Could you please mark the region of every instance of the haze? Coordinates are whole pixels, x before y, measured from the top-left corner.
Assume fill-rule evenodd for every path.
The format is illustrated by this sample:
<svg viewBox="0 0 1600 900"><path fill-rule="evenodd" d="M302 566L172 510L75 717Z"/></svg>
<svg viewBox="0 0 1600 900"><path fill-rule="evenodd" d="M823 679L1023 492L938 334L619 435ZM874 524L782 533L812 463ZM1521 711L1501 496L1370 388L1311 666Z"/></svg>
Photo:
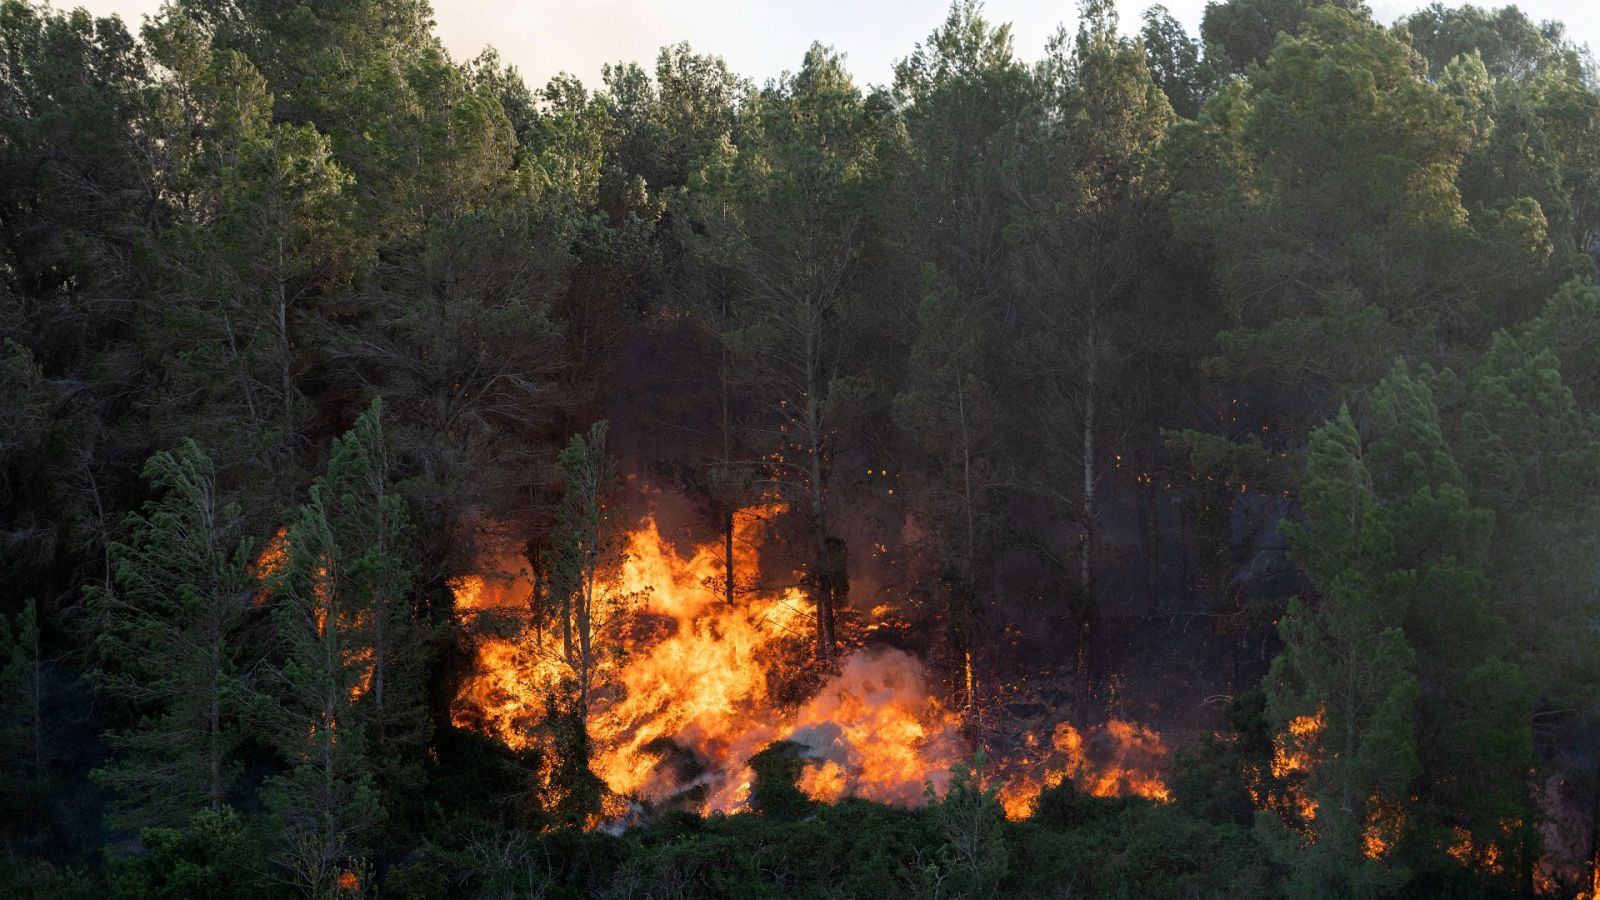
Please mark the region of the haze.
<svg viewBox="0 0 1600 900"><path fill-rule="evenodd" d="M852 71L859 81L881 85L891 78L892 65L943 20L949 6L945 0L915 0L866 4L851 0L815 0L803 4L776 0L697 0L669 3L640 0L520 0L440 0L434 4L437 31L453 56L464 60L491 44L535 86L562 71L579 75L587 85L598 84L602 65L618 61L650 63L661 46L685 40L698 50L722 55L736 72L760 81L795 67L812 40L820 40L846 53ZM1075 3L992 0L985 7L989 19L1011 22L1023 58L1037 58L1057 25L1076 22ZM1593 46L1600 42L1600 22L1587 0L1532 0L1518 5L1534 19L1563 21L1574 39ZM118 14L132 24L160 8L160 0L88 0L80 4L98 15ZM1205 0L1169 0L1165 5L1192 33L1197 31ZM1378 20L1388 24L1416 5L1392 0L1369 2ZM1137 28L1143 10L1153 4L1132 0L1118 0L1124 30Z"/></svg>

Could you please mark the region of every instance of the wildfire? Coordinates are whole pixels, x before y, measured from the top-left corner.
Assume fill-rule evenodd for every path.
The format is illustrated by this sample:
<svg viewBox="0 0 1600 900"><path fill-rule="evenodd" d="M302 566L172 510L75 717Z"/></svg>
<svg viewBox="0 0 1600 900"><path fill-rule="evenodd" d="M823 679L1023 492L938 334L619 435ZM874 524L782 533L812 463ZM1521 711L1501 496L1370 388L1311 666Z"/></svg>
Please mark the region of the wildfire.
<svg viewBox="0 0 1600 900"><path fill-rule="evenodd" d="M250 569L250 574L259 584L254 597L254 603L259 606L265 603L270 597L269 585L273 579L284 571L288 563L287 526L279 526L254 561Z"/></svg>
<svg viewBox="0 0 1600 900"><path fill-rule="evenodd" d="M1453 829L1454 842L1447 848L1448 854L1464 867L1497 874L1504 871L1499 845L1492 840L1479 845L1468 830L1458 826ZM1510 823L1506 830L1516 827L1521 823ZM1585 900L1580 894L1579 900Z"/></svg>
<svg viewBox="0 0 1600 900"><path fill-rule="evenodd" d="M864 650L850 655L810 699L787 710L771 698L770 671L784 641L803 640L809 632L809 611L798 586L751 594L732 608L707 586L725 577L721 543L711 542L683 556L663 537L654 518L647 518L628 536L625 560L607 590L644 597L633 626L622 635L623 651L600 676L588 727L596 749L592 767L615 794L659 802L701 791L697 806L704 812L731 811L746 804L751 776L744 762L770 742L787 738L805 747L809 759L800 787L816 799L831 800L849 794L893 802L916 802L930 776L936 783L964 751L953 716L930 694L919 662L899 650ZM487 637L478 644L477 674L460 690L453 713L457 725L484 729L514 747L527 746L547 695L571 675L561 655L524 624L512 634ZM458 610L506 616L526 613L527 577L473 575L452 584ZM739 518L735 564L741 572L757 572L759 531L773 508Z"/></svg>
<svg viewBox="0 0 1600 900"><path fill-rule="evenodd" d="M1139 796L1160 802L1169 802L1171 798L1160 772L1168 754L1158 733L1148 727L1118 719L1113 719L1082 732L1068 722L1059 723L1054 729L1051 745L1055 754L1046 756L1043 777L1021 776L1009 780L998 795L1008 818L1021 819L1031 815L1042 791L1069 779L1083 792L1095 797Z"/></svg>
<svg viewBox="0 0 1600 900"><path fill-rule="evenodd" d="M624 560L605 586L608 593L641 597L638 609L616 635L620 648L598 671L587 725L594 749L592 767L617 797L687 806L708 814L745 808L753 776L745 761L775 740L800 744L806 762L797 786L815 800L830 802L849 795L908 806L923 801L926 784L942 789L952 765L972 754L960 731L961 718L931 690L921 661L898 649L866 648L853 651L805 698L783 701L784 660L805 649L812 628L810 606L799 586L742 590L740 603L729 606L718 588L726 576L723 541L712 541L682 552L663 536L654 517L646 517L627 536ZM458 611L478 626L476 674L462 686L452 710L455 725L483 730L517 749L535 743L547 698L573 676L555 636L539 633L530 605L533 581L516 560L509 559L451 583ZM1167 754L1156 731L1114 719L1082 734L1066 723L1056 727L1044 777L1023 776L1001 796L1010 816L1031 805L1042 785L1071 777L1095 796L1134 794L1164 801L1169 798L1159 772ZM767 507L738 516L733 544L741 584L760 569L761 530L781 508ZM892 606L875 607L874 618L887 617Z"/></svg>
<svg viewBox="0 0 1600 900"><path fill-rule="evenodd" d="M1362 834L1361 840L1363 853L1368 859L1383 860L1397 844L1405 821L1404 812L1398 805L1386 802L1375 795L1369 798L1368 805L1369 810Z"/></svg>
<svg viewBox="0 0 1600 900"><path fill-rule="evenodd" d="M1323 710L1319 709L1314 715L1296 717L1290 720L1286 730L1275 737L1271 773L1280 782L1289 781L1285 799L1288 807L1297 813L1307 827L1317 818L1318 802L1306 793L1302 777L1311 770L1320 751L1320 741L1325 726ZM1256 800L1259 806L1263 799L1257 795Z"/></svg>

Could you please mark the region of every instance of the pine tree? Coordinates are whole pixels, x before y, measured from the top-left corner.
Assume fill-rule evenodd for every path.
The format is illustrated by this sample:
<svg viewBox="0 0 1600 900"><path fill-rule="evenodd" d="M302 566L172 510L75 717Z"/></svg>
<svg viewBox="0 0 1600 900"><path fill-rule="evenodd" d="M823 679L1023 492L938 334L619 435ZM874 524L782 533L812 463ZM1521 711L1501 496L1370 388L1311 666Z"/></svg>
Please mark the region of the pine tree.
<svg viewBox="0 0 1600 900"><path fill-rule="evenodd" d="M587 727L591 697L600 664L612 654L609 642L631 608L633 598L615 593L605 582L623 561L622 532L617 493L620 487L615 460L609 456L606 449L607 421L596 422L586 434L575 434L557 460L563 486L549 558L560 619L561 654L575 683L574 709L578 722Z"/></svg>
<svg viewBox="0 0 1600 900"><path fill-rule="evenodd" d="M974 655L983 645L980 635L986 617L980 580L999 525L1001 492L1007 480L999 442L994 397L985 377L991 331L978 305L969 301L931 265L924 271L924 296L918 311L918 332L913 342L905 390L895 399L894 418L907 433L917 437L928 457L926 478L920 479L914 495L930 535L929 555L944 562L940 577L950 649L961 677L958 687L969 717L977 712Z"/></svg>
<svg viewBox="0 0 1600 900"><path fill-rule="evenodd" d="M1362 13L1302 3L1295 37L1279 42L1247 81L1231 83L1211 101L1197 120L1174 127L1165 151L1176 190L1171 211L1179 236L1200 240L1214 255L1214 268L1231 328L1221 333L1214 371L1237 380L1264 377L1307 390L1315 401L1284 409L1279 428L1329 417L1339 400L1383 378L1383 369L1399 352L1436 361L1442 349L1485 338L1503 311L1547 290L1552 258L1546 211L1522 190L1494 198L1495 207L1468 208L1459 183L1476 135L1463 106L1418 71L1423 67L1413 50Z"/></svg>
<svg viewBox="0 0 1600 900"><path fill-rule="evenodd" d="M1469 497L1470 481L1450 445L1432 385L1441 379L1428 369L1417 375L1401 364L1371 392L1371 438L1363 443L1347 409L1313 434L1310 462L1300 492L1308 522L1289 529L1292 552L1320 593L1314 606L1294 600L1279 626L1285 645L1266 682L1271 722L1282 732L1295 720L1315 722L1306 790L1316 809L1295 825L1314 839L1307 847L1284 831L1276 815L1262 813L1261 832L1291 864L1301 889L1372 897L1396 890L1413 876L1440 877L1457 867L1444 850L1470 839L1470 846L1497 848L1503 871L1527 877L1533 812L1524 776L1533 762L1531 681L1515 653L1484 569L1495 517Z"/></svg>
<svg viewBox="0 0 1600 900"><path fill-rule="evenodd" d="M1294 871L1296 883L1304 895L1377 896L1403 882L1408 875L1364 856L1361 840L1366 821L1378 806L1405 798L1420 770L1411 721L1421 692L1403 629L1406 576L1397 569L1393 536L1377 503L1370 471L1350 411L1342 409L1336 418L1313 433L1309 464L1299 493L1311 526L1290 530L1298 561L1320 589L1321 599L1313 605L1293 599L1279 626L1284 645L1266 681L1271 720L1281 730L1293 719L1321 720L1319 739L1305 792L1316 803L1309 822L1296 823L1315 832L1308 845L1268 811L1258 814L1258 829Z"/></svg>
<svg viewBox="0 0 1600 900"><path fill-rule="evenodd" d="M21 817L26 811L38 809L48 794L48 768L50 753L45 734L46 661L42 654L36 601L29 599L13 621L0 615L0 751L5 761L0 768L0 810L12 817Z"/></svg>
<svg viewBox="0 0 1600 900"><path fill-rule="evenodd" d="M422 635L415 623L410 598L411 572L405 546L406 515L403 503L393 489L381 421L381 406L376 399L334 449L326 473L317 480L287 533L289 563L275 591L275 614L281 662L276 703L271 711L275 740L290 769L270 782L266 797L278 823L282 845L279 860L294 883L316 896L331 890L342 879L359 878L386 812L378 791L394 792L388 799L401 802L426 724L422 703Z"/></svg>
<svg viewBox="0 0 1600 900"><path fill-rule="evenodd" d="M816 612L815 657L830 665L836 651L835 608L844 604L848 588L844 544L834 532L835 459L850 416L859 413L871 391L859 350L865 310L857 289L873 203L883 185L890 124L884 108L861 95L836 54L819 44L811 47L800 70L771 85L748 105L747 140L714 153L693 185L685 211L706 233L690 244L696 253L726 268L738 287L717 329L728 350L730 378L754 399L744 430L772 484L804 523L808 549L806 585Z"/></svg>
<svg viewBox="0 0 1600 900"><path fill-rule="evenodd" d="M94 678L102 690L125 705L131 723L110 735L118 757L96 775L114 789L142 824L182 824L201 809L218 810L229 801L237 772L234 759L251 685L252 664L244 638L254 595L249 544L239 538L241 510L219 492L210 460L192 440L174 450L157 453L144 468L145 481L160 495L127 519L128 541L110 546L114 578L109 588L94 584L86 591L98 667Z"/></svg>
<svg viewBox="0 0 1600 900"><path fill-rule="evenodd" d="M1083 682L1082 703L1094 693L1091 660L1100 600L1094 578L1103 460L1109 455L1102 441L1117 432L1141 392L1119 382L1133 374L1128 364L1147 351L1152 334L1139 312L1149 298L1147 277L1166 221L1164 179L1154 156L1174 115L1136 43L1118 36L1116 10L1107 0L1085 0L1076 38L1058 34L1039 76L1040 101L1049 109L1028 141L1026 163L1015 168L1017 206L1009 233L1016 247L1016 283L1027 304L1024 363L1030 395L1026 431L1038 432L1041 455L1032 468L1037 489L1071 514L1077 534L1074 611L1078 624L1077 666Z"/></svg>

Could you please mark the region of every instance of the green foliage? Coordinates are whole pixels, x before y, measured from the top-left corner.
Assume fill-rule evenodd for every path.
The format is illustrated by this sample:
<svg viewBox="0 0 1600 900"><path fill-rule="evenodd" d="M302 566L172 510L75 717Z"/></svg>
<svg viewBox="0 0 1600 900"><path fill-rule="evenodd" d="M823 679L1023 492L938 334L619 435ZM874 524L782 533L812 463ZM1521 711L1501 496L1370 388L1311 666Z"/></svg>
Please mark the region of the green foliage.
<svg viewBox="0 0 1600 900"><path fill-rule="evenodd" d="M764 87L682 43L587 86L569 75L532 87L493 50L461 63L444 51L423 0L172 0L140 28L27 0L0 0L0 814L0 882L15 896L390 895L417 897L1489 896L1527 891L1534 863L1594 846L1569 815L1541 822L1531 786L1585 809L1600 718L1600 288L1600 92L1586 51L1518 10L1431 4L1385 29L1355 0L1225 0L1207 5L1198 39L1158 6L1126 37L1108 0L1089 0L1036 64L1018 56L1011 28L961 0L878 90L857 85L839 52L817 45ZM680 472L727 541L726 603L762 579L807 587L815 607L817 664L778 676L791 696L857 636L849 579L896 599L871 634L924 652L973 741L1005 737L1014 699L1001 677L1078 651L1081 716L1140 703L1145 658L1235 701L1219 731L1178 748L1168 805L1047 789L1029 822L1005 822L978 759L921 809L810 801L796 785L806 761L781 741L751 759L753 812L700 818L683 811L703 785L663 804L607 797L586 725L618 687L592 683L623 636L650 639L601 575L621 559L618 454L642 468ZM542 548L540 613L572 675L521 752L452 722L474 654L449 588L493 547ZM733 573L734 514L763 496L787 504L764 570ZM1274 771L1284 727L1317 714L1322 722L1300 771ZM588 833L603 799L637 801L626 832ZM243 539L285 526L283 565ZM1466 866L1449 852L1468 839L1501 865ZM1291 518L1289 558L1255 527Z"/></svg>
<svg viewBox="0 0 1600 900"><path fill-rule="evenodd" d="M1200 42L1188 36L1180 22L1173 18L1164 6L1157 4L1145 9L1140 36L1148 67L1154 80L1166 96L1176 115L1188 119L1195 118L1205 103L1220 87L1226 73L1218 70L1214 52L1204 52Z"/></svg>
<svg viewBox="0 0 1600 900"><path fill-rule="evenodd" d="M622 521L618 501L620 483L615 460L608 453L606 443L608 422L603 419L570 439L557 461L563 489L549 551L553 595L557 600L562 654L575 686L572 712L586 728L596 669L616 652L616 631L622 627L637 598L613 592L604 580L623 560Z"/></svg>
<svg viewBox="0 0 1600 900"><path fill-rule="evenodd" d="M553 695L547 697L543 728L549 736L548 744L553 763L547 782L541 786L547 815L558 826L573 829L588 828L599 813L607 785L590 767L594 747L588 732L586 710L579 705L580 698L575 695L565 698Z"/></svg>
<svg viewBox="0 0 1600 900"><path fill-rule="evenodd" d="M1415 376L1401 363L1373 391L1370 404L1372 437L1361 439L1347 410L1314 435L1307 473L1300 490L1308 521L1290 531L1292 547L1322 596L1314 608L1293 601L1279 628L1286 645L1266 683L1271 719L1280 732L1294 717L1321 717L1308 790L1317 803L1316 820L1298 824L1317 836L1306 848L1269 813L1260 814L1264 838L1277 844L1279 858L1291 863L1302 888L1379 896L1396 890L1413 874L1453 868L1437 848L1467 833L1478 847L1494 843L1515 859L1507 868L1527 866L1525 823L1535 814L1522 776L1533 761L1533 681L1508 636L1507 620L1493 602L1485 568L1496 520L1490 510L1475 505L1469 489L1485 482L1469 478L1447 438L1432 383L1450 383L1427 370ZM1536 420L1525 416L1491 427L1471 411L1462 417L1462 453L1471 453L1465 434L1520 431ZM1481 385L1486 403L1495 403L1495 382ZM1383 823L1405 821L1403 832ZM1384 850L1369 847L1374 833Z"/></svg>
<svg viewBox="0 0 1600 900"><path fill-rule="evenodd" d="M997 897L1009 867L1009 853L1004 832L1004 813L997 799L998 786L985 783L983 769L986 757L980 747L970 764L961 762L952 767L952 776L944 796L938 796L930 783L927 789L928 806L933 819L943 832L945 843L940 849L937 861L922 872L923 877L937 886L936 896Z"/></svg>
<svg viewBox="0 0 1600 900"><path fill-rule="evenodd" d="M1171 211L1180 234L1200 241L1211 251L1234 328L1224 333L1214 371L1235 378L1267 377L1337 398L1375 382L1395 353L1414 348L1425 359L1438 357L1438 349L1476 340L1504 321L1504 311L1548 291L1561 270L1552 266L1548 213L1537 198L1549 192L1518 183L1484 191L1493 201L1472 209L1463 206L1463 165L1472 159L1474 130L1444 85L1425 80L1413 50L1368 20L1324 5L1312 8L1296 37L1281 42L1245 85L1233 85L1211 101L1197 122L1177 126L1166 151L1177 186Z"/></svg>
<svg viewBox="0 0 1600 900"><path fill-rule="evenodd" d="M335 447L326 473L315 483L287 533L288 566L273 588L280 660L273 706L266 713L277 748L289 766L287 773L271 778L264 796L276 824L280 846L276 859L293 883L316 896L330 891L347 874L365 881L365 861L385 814L384 801L397 802L414 776L416 746L426 737L418 677L422 661L409 593L411 572L405 561L406 514L403 502L392 488L377 400Z"/></svg>
<svg viewBox="0 0 1600 900"><path fill-rule="evenodd" d="M740 145L723 140L704 162L679 210L693 226L686 242L695 259L735 285L713 326L727 352L722 377L753 399L741 432L775 476L771 482L804 522L811 557L809 587L817 612L816 654L825 661L835 653L834 616L838 579L823 575L832 569L834 460L850 424L873 406L877 387L864 365L861 326L868 322L862 258L891 169L896 124L881 96L863 97L835 51L814 43L799 70L772 83L745 105Z"/></svg>
<svg viewBox="0 0 1600 900"><path fill-rule="evenodd" d="M805 765L802 746L789 741L778 741L766 747L750 758L749 763L753 776L750 792L751 809L776 820L796 820L813 810L815 804L797 786Z"/></svg>
<svg viewBox="0 0 1600 900"><path fill-rule="evenodd" d="M1307 791L1316 800L1315 841L1307 847L1270 812L1259 813L1262 837L1279 849L1280 860L1292 867L1300 891L1376 897L1401 886L1410 873L1364 857L1360 840L1367 820L1380 805L1399 803L1409 796L1419 768L1413 718L1421 692L1415 672L1415 656L1403 629L1416 577L1396 555L1394 528L1375 494L1373 471L1347 408L1314 434L1306 476L1299 490L1311 525L1290 530L1291 544L1323 597L1315 608L1292 599L1279 627L1286 648L1275 660L1266 684L1270 720L1282 731L1293 718L1322 716L1329 746L1308 780Z"/></svg>
<svg viewBox="0 0 1600 900"><path fill-rule="evenodd" d="M1492 9L1469 4L1454 9L1436 1L1401 19L1396 25L1397 34L1413 46L1427 60L1430 74L1437 75L1458 57L1478 55L1494 77L1524 80L1547 67L1561 63L1567 45L1562 24L1551 21L1536 23L1515 5Z"/></svg>
<svg viewBox="0 0 1600 900"><path fill-rule="evenodd" d="M252 605L251 545L240 538L241 509L220 493L211 461L192 440L176 449L155 454L144 468L145 480L159 496L125 521L129 541L111 545L112 580L106 585L92 585L85 591L99 665L94 677L99 688L126 706L129 724L111 736L119 758L96 774L128 803L136 823L184 822L200 809L220 810L232 795L244 716L252 700L251 662L244 634Z"/></svg>
<svg viewBox="0 0 1600 900"><path fill-rule="evenodd" d="M0 759L6 760L0 767L0 808L9 818L20 818L41 807L49 795L50 764L55 751L46 738L46 716L47 662L42 649L37 602L29 598L13 621L0 615L0 699Z"/></svg>
<svg viewBox="0 0 1600 900"><path fill-rule="evenodd" d="M1305 24L1312 9L1325 4L1336 8L1353 11L1365 11L1365 5L1359 0L1227 0L1207 4L1201 24L1201 36L1208 47L1216 47L1215 53L1222 65L1234 72L1246 72L1253 66L1261 66L1269 57L1283 35L1296 36Z"/></svg>
<svg viewBox="0 0 1600 900"><path fill-rule="evenodd" d="M259 900L282 896L282 891L271 884L262 868L262 852L255 839L233 808L225 807L218 811L206 810L197 813L185 829L145 829L139 834L144 853L113 862L108 876L110 896L119 900L234 900Z"/></svg>

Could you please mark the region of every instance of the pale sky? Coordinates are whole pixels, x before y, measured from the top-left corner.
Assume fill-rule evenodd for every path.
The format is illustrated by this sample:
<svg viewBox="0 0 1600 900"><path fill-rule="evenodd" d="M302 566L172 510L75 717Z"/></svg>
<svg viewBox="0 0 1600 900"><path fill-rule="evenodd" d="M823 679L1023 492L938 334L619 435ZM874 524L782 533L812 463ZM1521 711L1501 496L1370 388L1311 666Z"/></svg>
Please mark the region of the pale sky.
<svg viewBox="0 0 1600 900"><path fill-rule="evenodd" d="M859 84L882 84L890 81L893 61L905 56L945 18L949 0L433 0L439 35L453 56L466 60L491 43L506 61L518 67L531 87L541 86L554 74L564 71L576 74L589 86L597 86L603 63L632 60L651 70L658 49L685 39L699 52L721 55L737 73L760 82L797 67L810 43L817 39L843 52ZM992 21L1011 21L1019 53L1025 60L1037 59L1057 26L1076 22L1074 0L988 0L984 11ZM1533 19L1565 21L1570 37L1600 50L1600 11L1591 0L1525 0L1517 4ZM55 0L56 7L84 6L97 15L119 14L136 30L143 17L159 8L161 0ZM1386 24L1425 4L1426 0L1368 0L1378 19ZM1166 0L1164 5L1195 34L1205 0ZM1147 1L1117 0L1124 30L1136 30ZM1479 6L1497 7L1506 4L1481 0Z"/></svg>

